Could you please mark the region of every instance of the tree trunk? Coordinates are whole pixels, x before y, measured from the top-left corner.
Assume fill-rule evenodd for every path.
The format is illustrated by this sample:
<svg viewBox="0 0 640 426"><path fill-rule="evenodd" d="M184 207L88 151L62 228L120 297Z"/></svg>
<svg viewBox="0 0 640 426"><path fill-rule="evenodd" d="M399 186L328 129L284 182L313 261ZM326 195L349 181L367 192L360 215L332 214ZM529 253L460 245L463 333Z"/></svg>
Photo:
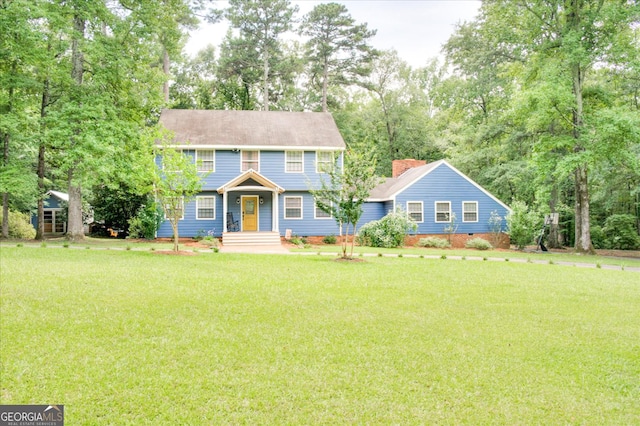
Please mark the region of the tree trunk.
<svg viewBox="0 0 640 426"><path fill-rule="evenodd" d="M84 226L82 214L82 191L81 184L77 182L74 182L74 176L72 171L70 171L68 177L68 193L69 199L68 203L67 226L67 239L74 241L80 241L84 239Z"/></svg>
<svg viewBox="0 0 640 426"><path fill-rule="evenodd" d="M166 77L165 81L163 85L163 91L164 101L166 105L169 100L169 83L168 79L170 71L170 60L168 52L165 46L163 49L163 71Z"/></svg>
<svg viewBox="0 0 640 426"><path fill-rule="evenodd" d="M68 193L69 197L67 221L67 238L72 241L78 241L84 239L84 227L82 215L82 189L80 176L76 176L76 170L73 166L68 172ZM84 70L83 57L79 39L84 37L86 23L84 19L78 15L74 15L74 29L77 35L72 41L72 64L71 75L75 85L74 90L80 92L83 81L83 74ZM80 95L78 100L80 107L82 103Z"/></svg>
<svg viewBox="0 0 640 426"><path fill-rule="evenodd" d="M593 254L594 251L590 235L590 206L588 188L588 177L586 164L578 168L575 172L575 185L576 195L575 218L575 250L579 253L584 253Z"/></svg>
<svg viewBox="0 0 640 426"><path fill-rule="evenodd" d="M547 239L547 246L550 248L561 248L562 246L561 238L559 230L559 225L553 222L550 225L548 238ZM556 208L558 200L558 188L556 182L553 182L552 185L550 202L549 203L550 210L551 214L556 213Z"/></svg>
<svg viewBox="0 0 640 426"><path fill-rule="evenodd" d="M322 111L327 113L328 109L327 101L328 91L328 66L326 58L323 71L322 92Z"/></svg>
<svg viewBox="0 0 640 426"><path fill-rule="evenodd" d="M36 240L44 240L44 205L45 185L44 181L45 175L45 145L44 138L41 138L39 143L38 162L37 166L38 186L37 218ZM41 125L44 129L44 119L46 115L46 109L49 103L49 78L47 77L44 82L41 105Z"/></svg>
<svg viewBox="0 0 640 426"><path fill-rule="evenodd" d="M2 222L2 239L9 239L9 193L2 193L2 211L3 215ZM8 133L3 133L3 164L5 167L8 163L9 149L9 143L10 137Z"/></svg>
<svg viewBox="0 0 640 426"><path fill-rule="evenodd" d="M268 86L269 64L269 55L265 48L263 63L263 110L268 112L269 108L269 95Z"/></svg>

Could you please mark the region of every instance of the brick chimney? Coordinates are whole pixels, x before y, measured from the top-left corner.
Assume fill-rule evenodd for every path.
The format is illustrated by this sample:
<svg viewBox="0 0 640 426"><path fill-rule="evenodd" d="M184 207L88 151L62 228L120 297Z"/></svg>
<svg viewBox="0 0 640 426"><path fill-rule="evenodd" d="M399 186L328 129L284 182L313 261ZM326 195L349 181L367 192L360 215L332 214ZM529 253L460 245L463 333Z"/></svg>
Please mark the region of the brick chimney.
<svg viewBox="0 0 640 426"><path fill-rule="evenodd" d="M395 178L399 176L409 169L421 166L426 165L426 161L422 160L408 159L402 160L392 160L392 177Z"/></svg>

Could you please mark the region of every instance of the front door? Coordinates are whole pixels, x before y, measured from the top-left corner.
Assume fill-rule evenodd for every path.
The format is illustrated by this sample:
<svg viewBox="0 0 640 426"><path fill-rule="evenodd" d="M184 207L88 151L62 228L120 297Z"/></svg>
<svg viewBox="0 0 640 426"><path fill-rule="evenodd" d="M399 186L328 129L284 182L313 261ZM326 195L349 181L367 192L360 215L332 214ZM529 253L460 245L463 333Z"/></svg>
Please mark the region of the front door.
<svg viewBox="0 0 640 426"><path fill-rule="evenodd" d="M258 231L258 196L242 196L242 231Z"/></svg>

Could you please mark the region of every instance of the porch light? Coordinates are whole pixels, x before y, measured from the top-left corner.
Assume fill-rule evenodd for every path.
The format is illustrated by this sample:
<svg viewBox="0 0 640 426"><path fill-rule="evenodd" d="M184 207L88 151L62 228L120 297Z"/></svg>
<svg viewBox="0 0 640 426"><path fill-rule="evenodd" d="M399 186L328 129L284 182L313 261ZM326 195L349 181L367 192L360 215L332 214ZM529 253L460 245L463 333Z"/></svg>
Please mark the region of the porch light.
<svg viewBox="0 0 640 426"><path fill-rule="evenodd" d="M261 204L261 206L264 202L264 198L263 197L259 197L259 204Z"/></svg>
<svg viewBox="0 0 640 426"><path fill-rule="evenodd" d="M236 197L236 204L240 204L241 200L240 197Z"/></svg>

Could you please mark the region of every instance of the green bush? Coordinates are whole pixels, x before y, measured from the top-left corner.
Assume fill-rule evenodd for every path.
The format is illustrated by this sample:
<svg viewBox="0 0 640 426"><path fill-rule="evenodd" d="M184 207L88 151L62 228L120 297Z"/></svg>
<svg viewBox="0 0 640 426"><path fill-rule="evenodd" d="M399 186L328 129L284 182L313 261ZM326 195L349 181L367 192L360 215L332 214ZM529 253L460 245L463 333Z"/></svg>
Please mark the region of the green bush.
<svg viewBox="0 0 640 426"><path fill-rule="evenodd" d="M437 248L448 248L452 245L445 239L434 237L425 237L427 238L422 238L418 241L417 245L420 247Z"/></svg>
<svg viewBox="0 0 640 426"><path fill-rule="evenodd" d="M493 248L492 244L486 240L481 238L476 238L469 240L465 243L465 247L480 250L488 250Z"/></svg>
<svg viewBox="0 0 640 426"><path fill-rule="evenodd" d="M139 238L152 239L156 237L156 232L162 221L162 214L156 205L154 203L147 205L142 205L137 212L135 217L129 219L129 238Z"/></svg>
<svg viewBox="0 0 640 426"><path fill-rule="evenodd" d="M512 242L518 249L522 249L527 245L533 242L537 231L540 227L541 220L537 212L529 210L527 204L521 201L517 201L512 204L512 212L508 214L506 218L508 229L508 233Z"/></svg>
<svg viewBox="0 0 640 426"><path fill-rule="evenodd" d="M334 235L326 235L328 236L324 236L322 241L323 241L324 244L336 244L337 240L336 236Z"/></svg>
<svg viewBox="0 0 640 426"><path fill-rule="evenodd" d="M16 212L9 210L9 238L20 239L34 239L36 234L36 230L30 222L30 215L27 213L22 213ZM0 209L0 224L2 221L3 213Z"/></svg>
<svg viewBox="0 0 640 426"><path fill-rule="evenodd" d="M598 225L593 225L590 229L592 243L595 249L602 249L607 248L607 243L605 234L602 227Z"/></svg>
<svg viewBox="0 0 640 426"><path fill-rule="evenodd" d="M636 226L636 218L631 215L612 215L606 219L605 224L602 230L606 239L606 248L628 250L634 250L640 248L640 238Z"/></svg>
<svg viewBox="0 0 640 426"><path fill-rule="evenodd" d="M390 248L401 247L404 243L404 239L409 231L415 231L418 225L400 208L394 212L388 214L380 220L370 222L362 226L358 234L358 243L364 246Z"/></svg>

